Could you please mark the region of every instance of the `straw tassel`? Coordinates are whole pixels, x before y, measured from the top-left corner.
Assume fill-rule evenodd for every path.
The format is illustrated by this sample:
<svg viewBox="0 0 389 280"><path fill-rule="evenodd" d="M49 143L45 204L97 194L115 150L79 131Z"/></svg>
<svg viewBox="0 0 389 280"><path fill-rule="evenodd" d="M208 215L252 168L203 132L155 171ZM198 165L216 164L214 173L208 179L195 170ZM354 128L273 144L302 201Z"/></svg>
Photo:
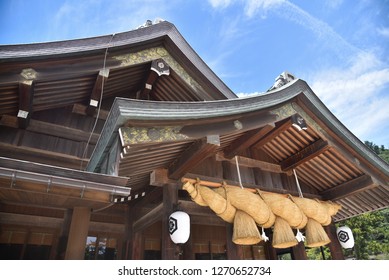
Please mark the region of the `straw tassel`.
<svg viewBox="0 0 389 280"><path fill-rule="evenodd" d="M307 223L306 230L306 246L309 247L318 247L323 246L331 242L328 236L319 222L313 219L309 218Z"/></svg>
<svg viewBox="0 0 389 280"><path fill-rule="evenodd" d="M233 235L232 240L235 244L244 245L253 245L259 243L262 239L256 224L253 218L249 215L243 211L237 209L234 220Z"/></svg>
<svg viewBox="0 0 389 280"><path fill-rule="evenodd" d="M286 221L282 218L277 216L275 220L274 228L273 233L273 240L272 244L274 248L288 248L297 245L298 243L290 226L287 221Z"/></svg>

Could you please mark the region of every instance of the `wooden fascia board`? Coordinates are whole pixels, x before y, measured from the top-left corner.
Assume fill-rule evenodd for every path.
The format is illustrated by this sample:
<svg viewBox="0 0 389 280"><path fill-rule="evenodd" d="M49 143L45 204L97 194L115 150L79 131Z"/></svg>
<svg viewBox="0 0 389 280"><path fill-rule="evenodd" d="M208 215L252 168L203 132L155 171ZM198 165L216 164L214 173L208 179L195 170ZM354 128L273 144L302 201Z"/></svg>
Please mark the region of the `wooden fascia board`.
<svg viewBox="0 0 389 280"><path fill-rule="evenodd" d="M356 178L334 187L330 189L324 191L320 193L320 194L324 200L338 200L343 198L366 190L375 187L375 185L371 177L371 176L365 174L358 177Z"/></svg>

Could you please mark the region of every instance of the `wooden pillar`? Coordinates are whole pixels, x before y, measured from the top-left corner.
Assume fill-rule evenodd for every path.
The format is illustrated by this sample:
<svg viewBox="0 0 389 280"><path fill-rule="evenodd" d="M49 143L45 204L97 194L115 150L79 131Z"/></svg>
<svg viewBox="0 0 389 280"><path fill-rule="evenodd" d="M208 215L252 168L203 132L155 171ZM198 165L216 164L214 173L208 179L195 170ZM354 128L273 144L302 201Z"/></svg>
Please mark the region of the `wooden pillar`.
<svg viewBox="0 0 389 280"><path fill-rule="evenodd" d="M293 259L296 260L307 260L307 256L304 243L303 242L299 242L296 246L291 247L292 255Z"/></svg>
<svg viewBox="0 0 389 280"><path fill-rule="evenodd" d="M70 226L72 215L72 209L68 209L66 210L65 210L63 222L62 224L60 236L59 236L56 248L56 254L55 259L59 260L63 260L65 257L66 249L67 245Z"/></svg>
<svg viewBox="0 0 389 280"><path fill-rule="evenodd" d="M242 260L243 258L243 251L241 246L239 246L232 242L233 228L233 224L227 223L226 226L226 241L227 259L230 260Z"/></svg>
<svg viewBox="0 0 389 280"><path fill-rule="evenodd" d="M88 235L89 225L91 213L91 209L84 207L74 207L70 227L67 247L65 257L66 260L83 260L85 252L86 240Z"/></svg>
<svg viewBox="0 0 389 280"><path fill-rule="evenodd" d="M144 243L143 232L142 230L138 231L134 231L135 213L137 212L138 206L135 204L127 207L126 212L125 231L126 241L124 242L125 250L123 250L125 254L122 259L142 260L144 256Z"/></svg>
<svg viewBox="0 0 389 280"><path fill-rule="evenodd" d="M132 248L131 242L132 242L133 223L134 219L132 214L131 216L131 212L134 207L130 207L129 205L126 205L125 212L125 239L122 246L124 247L123 252L122 259L128 260L131 256Z"/></svg>
<svg viewBox="0 0 389 280"><path fill-rule="evenodd" d="M137 231L139 232L133 232L132 238L131 249L131 259L134 260L140 260L144 259L144 243L143 232L141 231Z"/></svg>
<svg viewBox="0 0 389 280"><path fill-rule="evenodd" d="M271 229L265 229L265 232L269 239L268 241L264 243L264 247L265 255L267 260L277 260L277 254L276 250L272 245L273 233Z"/></svg>
<svg viewBox="0 0 389 280"><path fill-rule="evenodd" d="M23 246L20 254L20 258L22 261L25 257L25 254L28 244L31 233L31 231L29 228L27 232L26 233L26 237L25 235Z"/></svg>
<svg viewBox="0 0 389 280"><path fill-rule="evenodd" d="M170 214L172 214L175 209L175 205L177 205L178 201L178 190L176 184L167 184L163 186L163 208L162 213L163 211L162 218L162 250L161 254L162 260L175 260L180 258L178 253L179 249L177 245L171 240L169 232L169 221L168 221Z"/></svg>
<svg viewBox="0 0 389 280"><path fill-rule="evenodd" d="M345 260L342 248L337 237L336 230L334 223L329 224L331 225L325 226L324 225L324 230L325 230L328 236L331 241L327 246L329 247L331 254L332 259L335 260Z"/></svg>
<svg viewBox="0 0 389 280"><path fill-rule="evenodd" d="M182 258L185 260L194 260L195 258L195 256L193 250L193 245L192 234L191 234L188 241L183 245L182 246L183 250L183 254Z"/></svg>

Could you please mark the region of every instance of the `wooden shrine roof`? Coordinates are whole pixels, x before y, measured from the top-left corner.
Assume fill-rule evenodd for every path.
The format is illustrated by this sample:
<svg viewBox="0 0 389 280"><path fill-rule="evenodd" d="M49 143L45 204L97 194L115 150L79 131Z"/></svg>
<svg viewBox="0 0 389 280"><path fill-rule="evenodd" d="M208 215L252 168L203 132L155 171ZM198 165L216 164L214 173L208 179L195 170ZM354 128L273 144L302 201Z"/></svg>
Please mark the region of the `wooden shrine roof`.
<svg viewBox="0 0 389 280"><path fill-rule="evenodd" d="M232 161L236 155L242 166L286 174L295 169L307 196L337 201L344 206L335 218L340 220L366 212L389 207L389 166L352 134L324 105L304 81L296 80L278 89L251 98L238 98L212 71L200 58L170 22L161 23L123 33L85 39L35 44L0 46L0 201L68 207L87 204L95 208L110 203L108 192L89 193L90 197L84 197L82 182L101 183L101 189L112 187L126 187L135 193L160 183L155 177L163 171L169 181L176 182L198 164L212 156L217 161ZM52 177L62 183L58 178L67 177L82 185L65 193L51 185ZM33 185L23 182L15 186L13 179L18 172L22 178L37 178ZM296 117L301 117L307 124L307 130L297 131L295 127ZM111 172L104 167L110 165L120 177L98 174ZM266 189L266 185L254 186L244 181L246 186ZM120 159L115 166L116 154ZM74 194L72 198L65 197Z"/></svg>
<svg viewBox="0 0 389 280"><path fill-rule="evenodd" d="M120 136L121 142L120 149L121 157L118 175L129 176L129 186L136 190L150 181L150 174L161 168L167 169L167 178L179 179L205 159L214 155L218 161L231 161L236 155L243 166L256 167L280 173L290 173L294 168L307 191L306 195L340 203L343 207L335 219L340 220L362 213L388 207L389 203L389 165L380 158L351 133L324 105L305 82L301 80L296 80L279 89L254 97L229 100L204 102L158 102L123 99L116 99L88 166L88 171L101 171L101 163L108 153L112 154L112 146ZM294 116L301 116L307 124L307 129L299 131L294 125ZM250 184L246 186L267 189L266 185L257 186ZM243 153L245 149L249 149L252 156L248 157ZM256 157L260 152L265 153L267 158Z"/></svg>

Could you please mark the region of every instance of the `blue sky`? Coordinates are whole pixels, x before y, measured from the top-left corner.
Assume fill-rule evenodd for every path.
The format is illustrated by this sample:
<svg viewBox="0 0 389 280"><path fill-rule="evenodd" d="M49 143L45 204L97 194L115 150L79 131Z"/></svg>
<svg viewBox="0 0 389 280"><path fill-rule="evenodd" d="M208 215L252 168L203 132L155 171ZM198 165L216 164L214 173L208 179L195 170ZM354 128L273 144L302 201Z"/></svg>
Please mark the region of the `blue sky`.
<svg viewBox="0 0 389 280"><path fill-rule="evenodd" d="M264 92L273 84L276 77L285 70L306 81L329 109L362 141L368 140L389 147L389 0L299 0L211 0L207 1L175 0L118 0L114 1L98 0L70 0L66 1L44 0L29 1L15 0L0 0L0 44L13 44L62 40L110 34L131 30L136 28L148 19L153 20L160 18L172 22L192 47L220 78L236 93L242 96Z"/></svg>

